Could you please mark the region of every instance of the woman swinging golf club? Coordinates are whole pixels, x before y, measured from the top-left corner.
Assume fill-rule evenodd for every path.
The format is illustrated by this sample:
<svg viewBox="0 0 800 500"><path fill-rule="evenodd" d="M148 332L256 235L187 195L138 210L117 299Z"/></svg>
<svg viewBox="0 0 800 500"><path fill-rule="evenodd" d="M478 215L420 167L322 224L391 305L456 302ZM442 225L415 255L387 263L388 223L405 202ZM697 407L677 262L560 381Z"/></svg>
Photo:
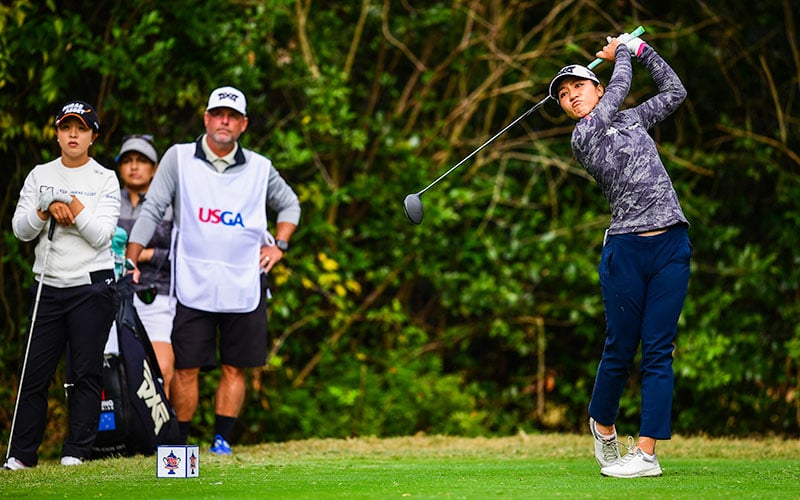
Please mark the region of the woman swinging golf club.
<svg viewBox="0 0 800 500"><path fill-rule="evenodd" d="M97 433L101 398L103 349L115 312L114 301L115 283L111 241L120 211L120 192L115 173L99 164L87 152L99 133L99 121L93 108L83 101L72 101L63 106L55 121L56 135L61 151L60 158L35 167L26 178L12 220L14 234L23 242L39 238L33 270L38 283L28 336L4 468L14 470L35 466L46 426L48 389L61 357L66 350L68 357L68 433L63 445L61 463L65 465L78 465L89 456ZM56 223L55 233L44 237L53 219Z"/></svg>
<svg viewBox="0 0 800 500"><path fill-rule="evenodd" d="M548 91L570 118L577 120L571 142L575 157L597 181L611 208L611 224L607 231L599 271L607 324L605 343L589 407L589 423L594 440L595 456L603 475L623 478L660 476L662 472L655 454L656 441L671 438L671 411L674 381L672 359L678 321L688 289L691 248L687 232L688 225L669 177L647 130L671 114L685 98L686 92L677 75L653 48L634 36L625 34L612 39L596 56L616 63L609 84L604 88L592 71L580 65L565 66L552 81ZM642 407L638 441L635 447L621 458L617 447L615 426L622 392L625 387L633 360L641 342ZM631 86L633 56L650 72L659 90L658 94L632 109L619 110Z"/></svg>

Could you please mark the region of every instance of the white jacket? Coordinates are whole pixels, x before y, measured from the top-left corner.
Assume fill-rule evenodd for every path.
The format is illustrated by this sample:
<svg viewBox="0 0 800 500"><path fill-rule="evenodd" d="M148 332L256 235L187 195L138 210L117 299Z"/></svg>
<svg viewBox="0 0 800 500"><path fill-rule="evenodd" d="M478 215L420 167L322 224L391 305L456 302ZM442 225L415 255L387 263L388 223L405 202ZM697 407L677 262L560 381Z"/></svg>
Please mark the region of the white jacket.
<svg viewBox="0 0 800 500"><path fill-rule="evenodd" d="M38 281L41 276L44 257L48 243L47 232L50 219L42 221L36 213L40 190L53 188L58 192L76 196L85 207L77 217L73 226L68 228L57 224L55 230L44 276L44 284L60 288L91 284L89 273L101 270L114 270L114 261L111 249L111 242L120 212L120 188L115 172L104 167L91 158L85 165L73 168L65 167L60 157L50 162L35 166L24 182L12 220L12 226L15 236L23 241L30 241L38 237L33 268Z"/></svg>

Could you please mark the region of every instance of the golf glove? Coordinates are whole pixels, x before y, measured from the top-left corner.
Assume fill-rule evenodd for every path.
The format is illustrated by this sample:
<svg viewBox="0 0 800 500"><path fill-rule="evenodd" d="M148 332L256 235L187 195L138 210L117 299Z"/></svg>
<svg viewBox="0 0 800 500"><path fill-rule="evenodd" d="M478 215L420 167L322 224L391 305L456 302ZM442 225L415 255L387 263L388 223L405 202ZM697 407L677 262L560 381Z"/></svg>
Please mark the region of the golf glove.
<svg viewBox="0 0 800 500"><path fill-rule="evenodd" d="M47 189L40 192L38 207L39 210L43 212L48 212L49 208L52 203L57 201L69 204L73 201L70 195L62 193L57 193L52 189Z"/></svg>
<svg viewBox="0 0 800 500"><path fill-rule="evenodd" d="M638 57L640 55L645 43L642 39L638 37L634 37L627 33L623 33L617 37L618 41L623 44L627 47L632 56Z"/></svg>

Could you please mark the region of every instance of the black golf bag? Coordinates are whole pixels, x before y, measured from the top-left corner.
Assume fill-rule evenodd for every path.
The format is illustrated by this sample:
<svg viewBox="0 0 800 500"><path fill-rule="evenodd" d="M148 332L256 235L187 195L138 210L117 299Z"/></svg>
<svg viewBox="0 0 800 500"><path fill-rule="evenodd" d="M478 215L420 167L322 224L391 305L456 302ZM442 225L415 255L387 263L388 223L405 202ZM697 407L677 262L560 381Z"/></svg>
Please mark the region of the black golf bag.
<svg viewBox="0 0 800 500"><path fill-rule="evenodd" d="M98 434L92 450L92 458L118 455L129 456L137 454L152 455L159 444L179 444L179 433L176 415L164 392L163 379L153 348L133 304L135 290L131 275L125 275L117 281L118 306L116 324L119 354L107 353L104 360L101 412Z"/></svg>

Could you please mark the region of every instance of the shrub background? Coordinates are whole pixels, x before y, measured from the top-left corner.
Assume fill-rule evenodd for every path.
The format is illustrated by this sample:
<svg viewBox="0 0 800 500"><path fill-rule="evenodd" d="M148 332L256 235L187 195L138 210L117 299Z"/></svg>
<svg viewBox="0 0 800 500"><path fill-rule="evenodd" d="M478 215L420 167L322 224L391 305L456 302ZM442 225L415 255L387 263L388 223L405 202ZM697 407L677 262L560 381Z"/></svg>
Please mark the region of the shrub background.
<svg viewBox="0 0 800 500"><path fill-rule="evenodd" d="M301 0L153 2L145 0L40 2L13 0L0 6L0 150L3 155L0 242L0 437L7 441L30 306L32 245L19 243L11 234L10 221L22 182L32 166L58 156L51 122L59 104L78 97L97 106L103 131L91 154L110 168L123 134L152 133L161 154L172 143L192 140L202 132L202 112L210 89L231 83L247 94L250 124L242 143L270 157L300 195L305 211L291 251L272 276L271 334L275 343L269 366L253 373L239 431L240 442L278 441L308 437L383 436L436 433L468 436L582 430L605 323L595 270L609 210L598 189L570 155L570 121L550 102L423 197L426 217L419 227L406 222L401 203L545 96L550 77L564 64L591 61L607 35L645 25L646 37L674 67L688 88L689 98L674 116L652 131L690 222L695 251L690 289L677 340L674 431L685 434L797 436L800 426L798 366L800 359L800 237L797 226L800 191L800 54L796 26L798 15L789 0L756 3L689 0L597 3L574 0L411 2L371 0L336 2ZM46 453L61 442L64 427L62 379L53 384ZM631 390L622 401L621 432L634 433L638 422L637 390ZM213 422L212 385L208 383L193 435L208 436ZM636 64L631 102L640 102L656 90L644 68ZM596 68L606 82L612 65ZM630 386L638 388L636 368Z"/></svg>

